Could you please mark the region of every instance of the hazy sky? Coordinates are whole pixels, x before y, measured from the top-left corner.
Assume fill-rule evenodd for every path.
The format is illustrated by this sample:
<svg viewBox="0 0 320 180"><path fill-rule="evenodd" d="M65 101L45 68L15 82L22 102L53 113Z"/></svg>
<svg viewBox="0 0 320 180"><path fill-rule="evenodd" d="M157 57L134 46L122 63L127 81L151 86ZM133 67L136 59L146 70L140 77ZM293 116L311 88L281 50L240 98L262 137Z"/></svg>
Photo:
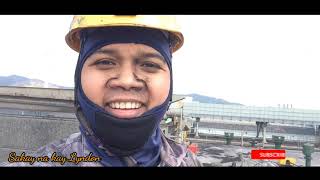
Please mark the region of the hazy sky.
<svg viewBox="0 0 320 180"><path fill-rule="evenodd" d="M185 39L184 46L175 54L173 59L174 93L198 93L248 105L265 106L276 106L280 104L291 104L297 108L305 108L320 109L320 23L320 16L302 15L214 15L210 16L178 16ZM66 45L64 38L69 28L72 16L2 16L0 18L1 25L0 32L0 47L1 51L0 68L0 76L15 74L38 79L65 86L73 86L73 76L78 54Z"/></svg>

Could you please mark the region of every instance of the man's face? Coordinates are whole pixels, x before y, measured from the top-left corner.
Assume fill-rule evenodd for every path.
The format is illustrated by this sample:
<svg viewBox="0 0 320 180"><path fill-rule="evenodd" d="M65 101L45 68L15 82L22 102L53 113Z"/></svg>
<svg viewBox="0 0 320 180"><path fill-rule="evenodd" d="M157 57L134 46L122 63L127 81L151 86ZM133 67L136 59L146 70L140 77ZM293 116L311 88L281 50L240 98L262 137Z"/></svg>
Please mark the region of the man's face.
<svg viewBox="0 0 320 180"><path fill-rule="evenodd" d="M106 111L119 118L132 118L140 116L145 112L163 103L168 96L170 88L170 72L168 66L160 53L151 47L140 44L129 43L125 44L113 44L104 46L88 57L83 67L81 74L81 82L83 90L87 97L93 102L106 110Z"/></svg>

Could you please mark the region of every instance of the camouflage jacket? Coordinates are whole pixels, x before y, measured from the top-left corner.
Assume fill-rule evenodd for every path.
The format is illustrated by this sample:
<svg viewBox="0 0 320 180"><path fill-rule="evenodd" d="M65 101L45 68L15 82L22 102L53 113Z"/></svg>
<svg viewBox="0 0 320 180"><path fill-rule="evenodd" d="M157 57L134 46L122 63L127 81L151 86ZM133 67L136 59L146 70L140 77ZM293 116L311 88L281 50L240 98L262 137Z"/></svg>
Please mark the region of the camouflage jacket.
<svg viewBox="0 0 320 180"><path fill-rule="evenodd" d="M7 162L3 162L0 166L80 166L84 167L89 166L103 166L99 161L97 156L93 153L89 151L88 146L82 134L79 132L70 135L69 137L51 143L38 149L34 154L28 154L24 155L25 157L30 156L35 158L27 162L9 162L9 157ZM202 165L195 155L186 148L186 146L178 143L173 140L166 137L162 133L162 139L163 145L161 149L160 156L161 160L158 167L163 167L167 166L171 167L184 166L202 166ZM16 154L16 156L23 156L20 154ZM39 157L42 159L37 159ZM66 158L59 158L64 157Z"/></svg>

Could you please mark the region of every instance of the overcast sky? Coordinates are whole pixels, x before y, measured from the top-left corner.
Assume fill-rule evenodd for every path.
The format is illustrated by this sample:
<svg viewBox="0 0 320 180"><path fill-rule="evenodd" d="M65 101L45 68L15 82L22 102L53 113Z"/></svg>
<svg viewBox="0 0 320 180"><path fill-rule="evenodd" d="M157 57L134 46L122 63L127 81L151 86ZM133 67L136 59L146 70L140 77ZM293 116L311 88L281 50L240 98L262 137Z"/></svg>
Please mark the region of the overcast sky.
<svg viewBox="0 0 320 180"><path fill-rule="evenodd" d="M291 104L297 108L303 108L320 109L320 23L320 16L302 15L214 15L210 16L178 16L185 39L184 46L175 54L173 59L174 93L197 93L247 105L264 106L278 106L278 104ZM0 47L1 51L0 68L0 77L14 74L43 80L52 83L65 86L73 86L73 76L78 54L69 48L63 39L69 28L72 16L2 16L0 18L1 25L0 32Z"/></svg>

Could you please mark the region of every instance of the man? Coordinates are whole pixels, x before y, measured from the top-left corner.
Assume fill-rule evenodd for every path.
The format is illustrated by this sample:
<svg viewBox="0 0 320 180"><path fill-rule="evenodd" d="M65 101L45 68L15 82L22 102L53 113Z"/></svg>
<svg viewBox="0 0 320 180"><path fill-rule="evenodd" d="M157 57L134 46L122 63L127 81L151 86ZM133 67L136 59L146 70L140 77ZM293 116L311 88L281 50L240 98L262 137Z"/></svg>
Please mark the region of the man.
<svg viewBox="0 0 320 180"><path fill-rule="evenodd" d="M79 53L75 74L75 100L76 114L80 124L80 133L73 134L67 138L50 144L39 149L33 157L50 157L49 161L38 159L31 163L10 163L9 166L22 166L26 165L39 166L150 166L201 166L195 155L184 146L164 136L160 128L160 122L168 109L172 96L172 53L179 49L183 43L183 36L179 31L173 16L74 16L70 31L66 36L67 44Z"/></svg>

